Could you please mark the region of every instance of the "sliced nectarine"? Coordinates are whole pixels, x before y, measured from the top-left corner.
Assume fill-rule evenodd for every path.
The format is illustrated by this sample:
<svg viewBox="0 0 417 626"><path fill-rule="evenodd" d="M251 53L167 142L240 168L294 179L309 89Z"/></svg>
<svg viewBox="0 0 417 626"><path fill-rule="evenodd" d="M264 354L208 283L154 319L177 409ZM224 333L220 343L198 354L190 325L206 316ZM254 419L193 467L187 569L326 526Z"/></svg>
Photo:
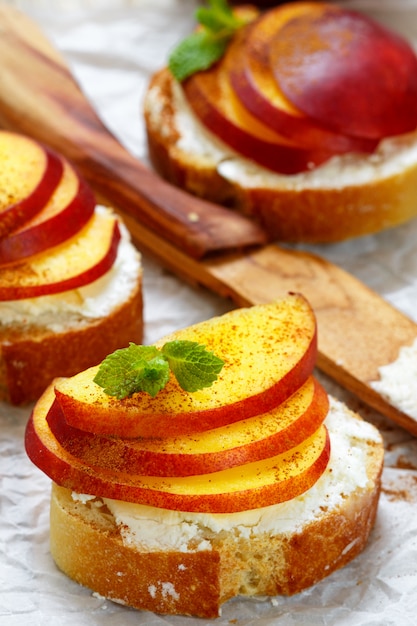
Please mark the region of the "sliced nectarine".
<svg viewBox="0 0 417 626"><path fill-rule="evenodd" d="M0 266L22 260L62 243L76 234L88 221L94 212L95 202L94 194L85 181L79 177L75 170L67 161L63 161L64 165L63 175L57 187L49 200L41 211L19 228L14 230L6 237L0 241Z"/></svg>
<svg viewBox="0 0 417 626"><path fill-rule="evenodd" d="M72 427L67 424L56 399L46 417L52 433L65 450L88 465L136 474L160 476L186 476L214 472L280 454L299 444L314 433L326 417L328 410L328 397L322 386L311 376L303 386L284 402L269 412L201 433L168 438L141 440L129 440L92 434Z"/></svg>
<svg viewBox="0 0 417 626"><path fill-rule="evenodd" d="M116 217L107 214L94 214L87 224L73 237L58 246L43 253L34 256L22 263L3 267L0 272L0 300L14 300L52 294L80 287L90 283L102 276L112 265L116 256L120 234Z"/></svg>
<svg viewBox="0 0 417 626"><path fill-rule="evenodd" d="M411 46L402 38L363 14L342 9L333 4L322 5L323 11L317 11L312 3L305 3L306 10L281 26L269 44L269 61L276 80L289 101L311 118L335 130L349 135L378 139L411 131L417 127L417 58ZM279 8L269 13L268 19L272 19L281 12Z"/></svg>
<svg viewBox="0 0 417 626"><path fill-rule="evenodd" d="M2 130L0 136L0 239L32 217L41 210L49 199L60 180L63 170L62 163L58 156L35 141L26 136Z"/></svg>
<svg viewBox="0 0 417 626"><path fill-rule="evenodd" d="M206 127L230 147L247 158L275 172L286 174L293 174L321 164L333 155L319 146L313 151L297 144L289 138L277 133L243 106L230 83L230 75L234 66L234 58L239 55L239 45L240 37L238 33L220 62L208 70L194 74L183 83L183 90L194 113Z"/></svg>
<svg viewBox="0 0 417 626"><path fill-rule="evenodd" d="M296 17L300 13L305 12L307 6L303 3L284 4L272 16L266 12L251 28L247 27L243 37L241 36L233 56L233 63L229 69L231 83L242 104L256 117L267 122L269 127L282 135L291 139L305 149L325 149L334 154L342 154L348 152L373 152L378 141L350 136L342 132L336 132L308 116L285 97L272 71L269 59L269 44L285 22ZM313 4L309 11L323 12L323 4Z"/></svg>
<svg viewBox="0 0 417 626"><path fill-rule="evenodd" d="M120 400L108 395L94 381L98 368L93 367L70 378L58 380L55 386L56 395L69 425L90 432L125 437L151 437L172 436L208 430L265 412L284 401L304 383L313 371L317 353L316 321L313 311L303 295L291 294L269 304L239 309L171 334L156 345L175 339L197 341L226 362L213 386L193 393L182 390L172 375L166 387L153 398L144 392Z"/></svg>
<svg viewBox="0 0 417 626"><path fill-rule="evenodd" d="M330 454L330 442L326 427L322 425L315 433L300 445L284 453L262 460L210 474L182 477L160 477L136 475L119 471L94 468L85 464L62 448L49 429L46 416L54 400L54 389L51 385L37 403L26 428L25 443L27 452L32 461L56 483L78 492L170 509L187 511L221 513L235 512L267 506L294 498L308 490L318 479L326 469Z"/></svg>

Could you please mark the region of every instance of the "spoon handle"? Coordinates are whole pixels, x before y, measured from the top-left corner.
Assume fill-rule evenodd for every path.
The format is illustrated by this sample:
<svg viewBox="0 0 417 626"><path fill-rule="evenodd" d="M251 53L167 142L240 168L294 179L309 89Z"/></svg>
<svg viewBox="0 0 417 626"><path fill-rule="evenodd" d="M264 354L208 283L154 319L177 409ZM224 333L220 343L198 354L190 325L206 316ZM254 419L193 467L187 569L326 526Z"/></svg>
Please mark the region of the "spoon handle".
<svg viewBox="0 0 417 626"><path fill-rule="evenodd" d="M65 61L33 22L25 15L12 7L0 5L0 62L2 87L0 91L0 126L25 133L61 152L74 163L99 195L112 204L117 210L133 219L129 220L135 239L135 231L143 225L195 258L200 258L211 252L231 250L266 243L266 234L255 222L227 209L194 197L164 181L129 153L102 122L77 83Z"/></svg>

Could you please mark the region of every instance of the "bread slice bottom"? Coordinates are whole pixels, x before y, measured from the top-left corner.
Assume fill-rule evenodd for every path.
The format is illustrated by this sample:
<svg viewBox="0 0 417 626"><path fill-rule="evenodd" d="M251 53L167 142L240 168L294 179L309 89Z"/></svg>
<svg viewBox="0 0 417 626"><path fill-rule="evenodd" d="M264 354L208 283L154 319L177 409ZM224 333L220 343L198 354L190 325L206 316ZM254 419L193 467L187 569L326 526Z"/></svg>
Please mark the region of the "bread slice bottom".
<svg viewBox="0 0 417 626"><path fill-rule="evenodd" d="M292 595L316 583L350 561L363 550L375 521L383 460L382 441L376 429L333 400L333 446L331 460L325 473L311 490L291 502L267 507L268 522L263 527L261 518L267 509L260 509L260 521L248 532L246 523L253 524L253 512L228 515L223 528L219 527L219 515L212 526L210 520L197 514L177 513L189 525L196 522L200 540L185 538L183 547L155 547L145 531L146 519L142 520L144 531L142 539L139 521L137 542L125 539L123 522L115 519L104 499L78 497L69 490L53 483L51 502L51 553L58 567L71 578L109 599L137 608L164 614L179 614L213 618L219 616L222 603L235 596L261 596ZM139 507L138 511L147 510L150 517L159 516L163 536L169 537L172 529L168 523L164 529L164 512L156 511L151 507ZM340 450L336 449L341 437L345 439Z"/></svg>

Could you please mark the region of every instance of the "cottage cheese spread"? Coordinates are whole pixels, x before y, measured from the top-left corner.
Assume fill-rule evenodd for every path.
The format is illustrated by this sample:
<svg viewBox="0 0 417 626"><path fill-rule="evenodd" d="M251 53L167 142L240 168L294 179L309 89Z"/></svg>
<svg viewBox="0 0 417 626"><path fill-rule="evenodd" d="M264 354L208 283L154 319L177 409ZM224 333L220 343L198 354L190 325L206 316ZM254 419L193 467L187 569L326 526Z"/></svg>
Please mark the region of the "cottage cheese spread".
<svg viewBox="0 0 417 626"><path fill-rule="evenodd" d="M409 416L417 420L417 394L416 390L417 374L417 338L411 346L403 346L400 351L397 359L393 362L379 368L380 380L371 382L370 386L395 407Z"/></svg>
<svg viewBox="0 0 417 626"><path fill-rule="evenodd" d="M125 544L153 550L163 550L190 551L190 540L193 550L211 549L210 533L234 530L236 534L246 538L264 532L272 534L291 532L322 515L324 506L332 509L342 502L347 495L359 488L366 488L368 483L366 467L367 461L367 448L359 442L362 440L380 443L381 439L379 433L371 424L353 417L340 402L330 397L330 410L325 422L329 430L331 441L331 457L326 471L312 488L300 496L287 502L254 510L229 514L185 513L102 498L113 515ZM85 502L86 498L81 494L72 494L75 499Z"/></svg>
<svg viewBox="0 0 417 626"><path fill-rule="evenodd" d="M51 295L12 301L0 302L0 327L23 325L37 326L57 332L88 323L93 319L99 319L107 316L120 304L126 301L137 283L141 270L141 261L140 256L130 240L130 236L125 226L119 221L121 237L115 262L110 270L104 275L90 284L77 289ZM98 206L95 211L109 211L109 209Z"/></svg>
<svg viewBox="0 0 417 626"><path fill-rule="evenodd" d="M412 133L382 140L375 152L369 155L355 153L334 157L319 167L290 176L274 173L241 156L230 148L204 127L194 114L187 102L179 83L173 83L173 101L175 113L175 125L180 135L177 145L178 149L198 159L206 160L209 165L217 167L219 174L230 181L249 188L271 188L284 187L290 189L333 187L342 187L346 185L360 186L380 178L404 172L406 168L417 160L417 149L416 134ZM149 96L149 101L157 106L161 99L156 86ZM159 115L156 107L153 114Z"/></svg>

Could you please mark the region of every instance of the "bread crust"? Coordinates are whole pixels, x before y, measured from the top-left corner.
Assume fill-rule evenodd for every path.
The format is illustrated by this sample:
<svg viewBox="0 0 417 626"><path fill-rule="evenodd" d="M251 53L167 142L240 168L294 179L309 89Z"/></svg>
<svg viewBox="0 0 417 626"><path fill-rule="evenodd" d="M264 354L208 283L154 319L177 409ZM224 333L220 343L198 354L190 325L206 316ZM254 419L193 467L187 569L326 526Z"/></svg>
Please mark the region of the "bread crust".
<svg viewBox="0 0 417 626"><path fill-rule="evenodd" d="M205 540L211 544L211 550L179 551L169 549L156 551L141 549L123 541L112 514L99 498L85 503L73 499L70 490L53 484L51 502L51 553L58 567L71 578L106 597L140 609L166 614L180 614L211 618L217 617L222 603L235 596L261 596L292 595L318 582L356 557L364 549L375 520L380 489L380 481L383 462L383 447L380 439L362 440L354 442L365 449L367 484L343 495L344 484L340 484L341 504L326 507L324 502L319 517L305 522L292 532L260 532L247 537L226 529L217 532L206 530ZM348 412L355 420L359 418Z"/></svg>
<svg viewBox="0 0 417 626"><path fill-rule="evenodd" d="M72 500L70 490L52 484L50 523L50 543L52 556L59 568L75 581L90 588L111 600L137 608L149 610L163 614L198 614L204 617L217 617L220 599L220 554L214 551L203 551L191 553L173 552L140 552L129 546L124 545L113 517L104 507L85 506Z"/></svg>
<svg viewBox="0 0 417 626"><path fill-rule="evenodd" d="M174 95L174 79L167 68L163 68L152 77L144 102L144 113L150 160L157 171L172 183L206 199L232 207L256 219L265 227L271 238L285 241L319 243L334 242L380 231L403 223L417 215L417 204L415 200L417 185L417 153L400 166L394 166L383 173L376 166L374 177L363 182L339 182L337 172L327 177L321 173L317 180L310 176L301 182L294 176L278 176L272 185L253 182L250 172L243 182L225 178L222 162L210 155L198 155L178 144L181 136L176 117L176 99ZM360 180L363 169L375 161L375 155L366 156L366 166L358 154L357 161L357 179ZM403 142L412 146L417 144L417 134L401 138L398 147ZM201 126L203 134L210 137L210 133ZM355 155L347 155L352 160L356 166ZM228 153L233 155L231 149L225 148ZM218 137L211 137L218 144ZM240 158L235 154L232 159Z"/></svg>
<svg viewBox="0 0 417 626"><path fill-rule="evenodd" d="M15 405L22 405L37 399L56 376L71 376L99 362L115 349L127 346L129 342L141 343L143 330L142 275L140 271L137 283L127 300L114 309L107 317L93 320L85 320L81 325L62 329L62 332L54 332L46 328L34 327L0 327L0 400L9 402Z"/></svg>

